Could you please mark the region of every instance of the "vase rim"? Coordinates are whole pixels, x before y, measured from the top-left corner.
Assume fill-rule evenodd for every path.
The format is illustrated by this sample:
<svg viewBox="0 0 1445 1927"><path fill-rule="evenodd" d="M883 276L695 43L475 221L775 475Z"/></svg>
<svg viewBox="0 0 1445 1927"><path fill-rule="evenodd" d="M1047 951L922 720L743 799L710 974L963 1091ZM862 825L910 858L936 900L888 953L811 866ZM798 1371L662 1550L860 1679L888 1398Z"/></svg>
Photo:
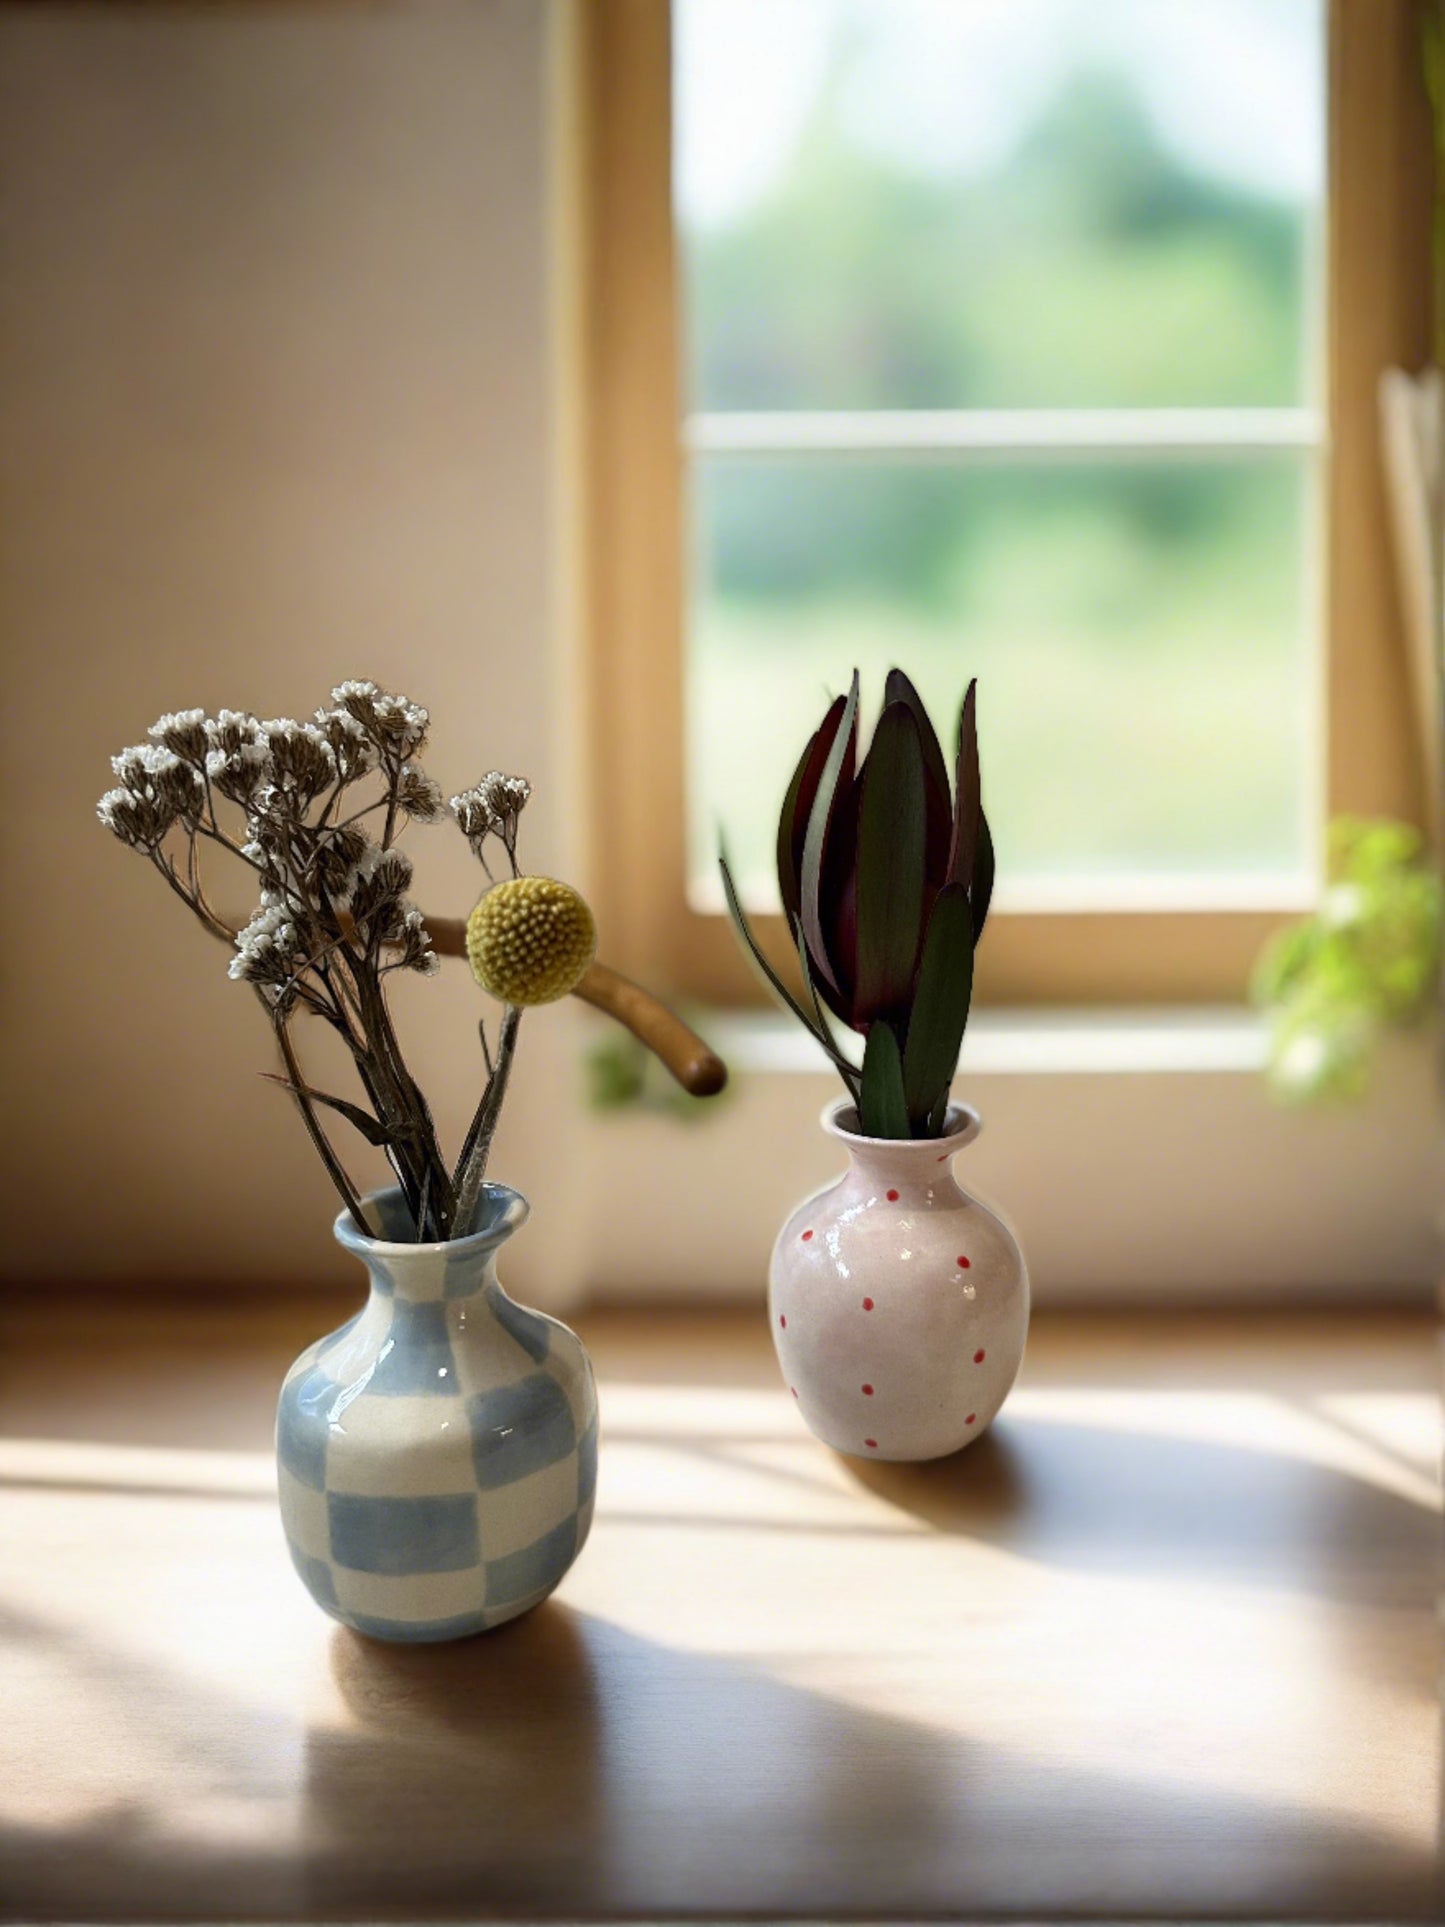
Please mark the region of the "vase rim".
<svg viewBox="0 0 1445 1927"><path fill-rule="evenodd" d="M887 1153L930 1151L935 1157L960 1151L978 1136L983 1127L982 1117L971 1105L951 1102L945 1116L945 1130L940 1136L931 1138L892 1138L868 1136L848 1125L846 1119L858 1120L857 1106L848 1098L831 1100L823 1109L820 1120L824 1131L849 1147Z"/></svg>
<svg viewBox="0 0 1445 1927"><path fill-rule="evenodd" d="M347 1210L341 1211L332 1227L338 1243L364 1260L369 1256L399 1260L429 1254L458 1258L499 1246L526 1221L530 1214L530 1204L523 1194L508 1186L487 1181L483 1184L476 1211L485 1218L477 1229L463 1237L434 1241L403 1241L361 1236ZM382 1204L404 1199L400 1186L388 1186L366 1193L361 1200L363 1214L379 1216Z"/></svg>

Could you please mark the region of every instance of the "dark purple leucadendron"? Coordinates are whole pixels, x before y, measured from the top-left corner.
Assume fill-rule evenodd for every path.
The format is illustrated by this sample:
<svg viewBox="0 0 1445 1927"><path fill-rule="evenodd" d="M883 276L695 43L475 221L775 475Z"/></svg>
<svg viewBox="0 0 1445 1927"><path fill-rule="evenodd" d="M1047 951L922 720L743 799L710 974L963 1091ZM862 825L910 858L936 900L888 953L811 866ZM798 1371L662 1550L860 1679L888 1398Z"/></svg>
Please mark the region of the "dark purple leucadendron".
<svg viewBox="0 0 1445 1927"><path fill-rule="evenodd" d="M975 948L985 926L994 878L994 848L982 805L976 722L976 683L970 683L961 709L953 783L932 723L911 680L896 667L887 676L884 707L861 765L858 761L858 674L854 671L848 695L834 700L798 762L780 811L776 860L783 911L798 954L804 996L796 997L766 958L745 920L725 854L721 866L728 907L740 937L772 988L827 1052L854 1096L865 1135L896 1138L940 1136L971 1001ZM827 1012L866 1039L861 1070L840 1052Z"/></svg>

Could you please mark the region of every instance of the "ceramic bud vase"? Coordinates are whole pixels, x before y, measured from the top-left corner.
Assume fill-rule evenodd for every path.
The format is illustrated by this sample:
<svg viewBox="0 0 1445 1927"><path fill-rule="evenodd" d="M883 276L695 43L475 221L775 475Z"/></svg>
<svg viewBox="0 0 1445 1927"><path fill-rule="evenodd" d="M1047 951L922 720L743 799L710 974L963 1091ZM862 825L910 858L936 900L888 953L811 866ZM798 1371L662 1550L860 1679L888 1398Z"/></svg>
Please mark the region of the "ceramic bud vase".
<svg viewBox="0 0 1445 1927"><path fill-rule="evenodd" d="M945 1137L927 1140L876 1139L859 1136L854 1106L836 1102L823 1111L823 1127L849 1151L850 1171L799 1208L779 1233L769 1266L772 1332L783 1374L811 1431L827 1444L847 1454L893 1460L927 1460L952 1453L979 1437L1002 1406L1022 1361L1029 1313L1028 1276L1018 1244L999 1218L956 1184L951 1161L982 1129L976 1112L951 1108Z"/></svg>
<svg viewBox="0 0 1445 1927"><path fill-rule="evenodd" d="M276 1438L281 1517L294 1565L317 1604L356 1631L392 1641L441 1641L486 1631L528 1610L552 1592L579 1554L591 1524L596 1473L597 1413L592 1369L581 1342L566 1326L509 1300L496 1277L496 1252L528 1215L528 1203L510 1188L486 1185L471 1235L444 1243L407 1243L410 1220L400 1191L378 1192L363 1207L378 1236L363 1238L346 1212L335 1221L337 1241L363 1261L370 1275L370 1294L360 1314L297 1358L281 1389Z"/></svg>

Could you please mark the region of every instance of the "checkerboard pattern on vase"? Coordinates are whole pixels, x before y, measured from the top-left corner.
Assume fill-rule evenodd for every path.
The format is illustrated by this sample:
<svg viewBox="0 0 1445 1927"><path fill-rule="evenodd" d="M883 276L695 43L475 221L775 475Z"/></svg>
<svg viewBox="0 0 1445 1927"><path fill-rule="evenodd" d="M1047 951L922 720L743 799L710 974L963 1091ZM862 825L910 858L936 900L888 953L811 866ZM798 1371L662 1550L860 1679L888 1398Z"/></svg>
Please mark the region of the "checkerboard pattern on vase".
<svg viewBox="0 0 1445 1927"><path fill-rule="evenodd" d="M591 1524L596 1479L597 1413L592 1369L581 1342L564 1324L510 1301L496 1278L496 1252L528 1215L525 1199L503 1186L486 1186L473 1235L442 1245L405 1243L406 1207L399 1191L379 1192L365 1207L379 1238L364 1241L344 1213L337 1221L337 1239L366 1262L372 1287L362 1312L298 1357L281 1388L277 1433L280 1510L293 1563L312 1596L328 1613L362 1633L393 1641L440 1641L483 1632L529 1609L553 1591L580 1551Z"/></svg>

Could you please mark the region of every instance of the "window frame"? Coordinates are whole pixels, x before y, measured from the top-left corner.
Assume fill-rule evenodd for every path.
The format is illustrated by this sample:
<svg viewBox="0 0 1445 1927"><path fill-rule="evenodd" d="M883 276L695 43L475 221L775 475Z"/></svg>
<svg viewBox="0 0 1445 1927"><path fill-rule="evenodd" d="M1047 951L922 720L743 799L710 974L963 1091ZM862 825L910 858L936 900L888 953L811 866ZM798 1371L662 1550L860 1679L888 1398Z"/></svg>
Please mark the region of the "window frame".
<svg viewBox="0 0 1445 1927"><path fill-rule="evenodd" d="M671 164L670 0L579 0L568 21L577 317L572 339L581 487L579 521L591 889L611 962L715 1005L742 1006L767 1001L724 917L695 910L686 895L684 667L687 435L683 418ZM1325 416L1318 498L1324 534L1321 815L1349 812L1423 820L1424 780L1412 720L1404 627L1396 586L1378 428L1378 377L1388 366L1418 367L1429 359L1433 152L1411 0L1334 0L1328 9ZM1272 907L1000 910L978 955L978 1001L1017 1004L1201 1003L1239 1000L1260 945L1303 904ZM756 920L772 956L790 961L793 949L780 915Z"/></svg>

